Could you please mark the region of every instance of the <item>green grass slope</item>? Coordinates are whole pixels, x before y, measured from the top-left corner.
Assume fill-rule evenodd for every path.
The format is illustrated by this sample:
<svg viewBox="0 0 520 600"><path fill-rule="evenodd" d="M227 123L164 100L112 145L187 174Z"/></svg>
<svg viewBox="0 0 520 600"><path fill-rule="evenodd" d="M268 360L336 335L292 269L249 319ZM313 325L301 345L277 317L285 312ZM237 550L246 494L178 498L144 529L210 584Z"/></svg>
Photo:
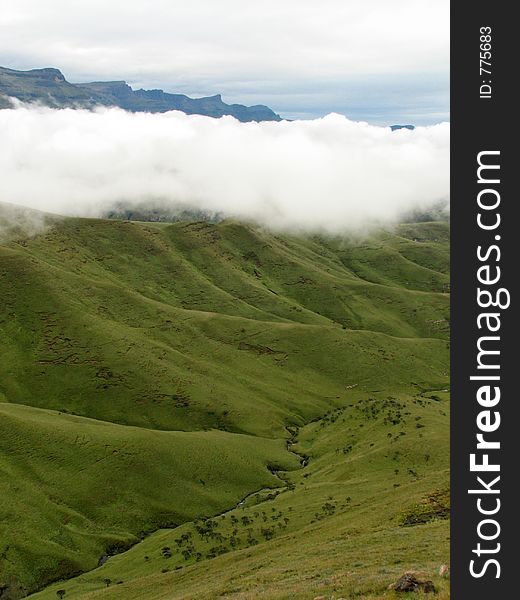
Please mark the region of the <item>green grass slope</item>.
<svg viewBox="0 0 520 600"><path fill-rule="evenodd" d="M203 432L168 432L129 427L25 406L4 403L0 405L0 468L2 472L2 541L3 577L9 582L20 581L30 589L63 574L97 566L98 558L108 549L124 548L137 541L137 534L162 526L175 526L198 515L218 512L237 502L248 492L258 486L276 486L281 483L268 469L273 466L295 468L298 464L296 458L287 452L283 441L213 431Z"/></svg>
<svg viewBox="0 0 520 600"><path fill-rule="evenodd" d="M6 598L17 598L53 580L93 569L101 556L132 545L145 533L160 528L125 552L109 559L102 567L47 588L37 596L52 598L62 588L70 598L93 594L119 598L310 597L310 590L345 590L344 595L379 593L399 571L412 566L427 570L447 560L446 517L448 408L445 391L448 386L448 229L445 223L411 224L360 239L278 235L238 222L154 224L63 218L30 237L12 230L0 247L0 286L2 290L0 388L5 503L0 552L0 581ZM233 509L242 497L263 488L276 488L281 493L265 491ZM201 520L223 512L214 524ZM295 452L306 457L301 468Z"/></svg>
<svg viewBox="0 0 520 600"><path fill-rule="evenodd" d="M57 590L65 590L67 598L137 599L142 600L237 598L312 599L317 596L353 598L382 597L388 586L406 570L417 570L434 579L438 592L447 591L447 583L436 576L439 566L448 561L449 528L447 394L441 390L396 399L377 394L354 403L345 409L336 409L299 430L294 449L310 457L307 467L284 474L289 484L284 488L255 494L239 507L209 521L199 520L174 529L161 529L124 553L109 559L102 567L66 582L59 582L33 597L37 600L55 599Z"/></svg>

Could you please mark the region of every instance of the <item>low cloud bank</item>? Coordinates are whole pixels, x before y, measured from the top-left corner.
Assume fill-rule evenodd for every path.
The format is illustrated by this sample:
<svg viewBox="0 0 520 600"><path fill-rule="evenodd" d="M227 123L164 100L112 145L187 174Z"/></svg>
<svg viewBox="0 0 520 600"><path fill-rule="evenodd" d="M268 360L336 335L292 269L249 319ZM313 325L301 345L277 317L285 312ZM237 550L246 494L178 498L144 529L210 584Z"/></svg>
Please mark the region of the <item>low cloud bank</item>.
<svg viewBox="0 0 520 600"><path fill-rule="evenodd" d="M313 121L241 123L230 117L217 119L174 112L159 114L129 113L119 109L85 110L58 110L17 104L11 109L0 110L0 200L44 211L77 216L104 216L116 207L143 207L201 211L258 222L272 228L336 233L358 231L370 226L397 222L406 214L428 210L432 205L449 204L449 123L398 131L351 121L335 113Z"/></svg>

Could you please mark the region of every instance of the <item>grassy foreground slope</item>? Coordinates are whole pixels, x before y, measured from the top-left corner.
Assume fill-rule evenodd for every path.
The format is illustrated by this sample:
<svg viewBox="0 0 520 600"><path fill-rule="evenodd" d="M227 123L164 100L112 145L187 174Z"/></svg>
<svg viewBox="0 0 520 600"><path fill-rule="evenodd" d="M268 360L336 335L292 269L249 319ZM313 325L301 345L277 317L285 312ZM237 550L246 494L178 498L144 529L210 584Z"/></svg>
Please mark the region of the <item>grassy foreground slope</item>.
<svg viewBox="0 0 520 600"><path fill-rule="evenodd" d="M164 526L174 526L199 515L220 512L260 485L277 486L280 482L267 468L271 466L295 468L299 463L286 449L282 441L218 432L163 432L123 426L19 405L0 404L0 467L2 474L2 535L3 555L2 576L12 585L19 581L30 589L64 574L95 567L101 552L125 548L138 541L137 533L156 528L161 521Z"/></svg>
<svg viewBox="0 0 520 600"><path fill-rule="evenodd" d="M64 218L31 238L18 233L0 245L0 283L3 299L0 374L3 493L0 580L6 598L17 598L53 580L96 567L99 557L134 543L141 533L164 527L95 570L47 589L40 597L53 597L63 588L68 598L92 593L121 598L256 597L309 597L310 589L377 591L387 586L394 573L413 566L427 570L446 560L447 416L448 355L447 340L448 227L442 223L415 224L356 240L278 235L235 222L151 224ZM277 488L280 493L266 491L211 522L200 520L233 508L242 497L261 488ZM285 448L309 457L298 470L299 457Z"/></svg>
<svg viewBox="0 0 520 600"><path fill-rule="evenodd" d="M66 598L114 600L203 599L225 598L242 599L267 598L271 599L355 598L393 597L385 589L405 571L415 570L434 580L440 597L447 597L447 582L436 576L439 566L449 561L449 529L447 393L438 391L415 396L399 396L400 408L380 394L344 409L336 409L300 430L294 449L311 457L307 467L284 474L289 483L286 488L254 494L244 504L216 518L191 522L174 529L161 529L124 553L111 558L101 567L66 582L60 582L35 595L34 600L52 600L58 590L66 590Z"/></svg>

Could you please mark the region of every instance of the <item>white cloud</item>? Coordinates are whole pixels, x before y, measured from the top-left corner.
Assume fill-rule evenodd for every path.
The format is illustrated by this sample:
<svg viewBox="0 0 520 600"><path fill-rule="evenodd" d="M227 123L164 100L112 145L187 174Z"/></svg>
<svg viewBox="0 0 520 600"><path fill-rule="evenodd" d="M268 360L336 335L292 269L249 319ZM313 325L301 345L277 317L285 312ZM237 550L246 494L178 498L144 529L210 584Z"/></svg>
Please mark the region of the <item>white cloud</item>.
<svg viewBox="0 0 520 600"><path fill-rule="evenodd" d="M406 211L424 208L439 200L447 200L449 192L449 124L393 132L389 129L351 121L335 113L313 121L241 123L230 117L218 119L174 112L160 114L128 113L118 109L105 109L94 112L68 109L62 110L20 106L0 111L0 174L2 185L0 200L52 212L73 215L100 215L116 203L185 206L258 221L272 227L336 232L356 230L371 223L396 221Z"/></svg>
<svg viewBox="0 0 520 600"><path fill-rule="evenodd" d="M0 22L3 26L0 38L0 56L14 68L57 66L71 79L84 81L96 78L125 79L134 85L148 87L155 85L173 91L204 95L223 90L231 102L249 99L252 86L257 102L265 102L262 95L264 86L286 96L296 87L310 95L317 86L335 96L334 106L341 102L342 94L335 86L342 82L359 89L359 78L380 76L417 77L441 82L444 91L448 89L449 49L449 0L321 0L264 0L255 4L237 0L193 0L189 2L166 0L111 2L104 0L17 0L2 7ZM299 110L297 92L294 97L294 113Z"/></svg>

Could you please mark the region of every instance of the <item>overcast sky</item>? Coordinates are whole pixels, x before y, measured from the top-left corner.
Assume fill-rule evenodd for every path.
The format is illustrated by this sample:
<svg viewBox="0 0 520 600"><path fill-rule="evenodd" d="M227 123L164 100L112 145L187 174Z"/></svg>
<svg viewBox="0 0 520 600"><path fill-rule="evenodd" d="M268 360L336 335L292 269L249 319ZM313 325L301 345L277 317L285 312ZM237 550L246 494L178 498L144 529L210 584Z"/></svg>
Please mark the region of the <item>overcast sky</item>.
<svg viewBox="0 0 520 600"><path fill-rule="evenodd" d="M101 0L0 0L0 65L20 69L56 66L73 82L124 79L134 87L155 88L197 96L222 93L224 101L248 104L266 104L286 118L311 118L333 112L377 124L405 123L428 124L449 120L449 0L266 0L250 3L239 0L126 0L120 3Z"/></svg>

